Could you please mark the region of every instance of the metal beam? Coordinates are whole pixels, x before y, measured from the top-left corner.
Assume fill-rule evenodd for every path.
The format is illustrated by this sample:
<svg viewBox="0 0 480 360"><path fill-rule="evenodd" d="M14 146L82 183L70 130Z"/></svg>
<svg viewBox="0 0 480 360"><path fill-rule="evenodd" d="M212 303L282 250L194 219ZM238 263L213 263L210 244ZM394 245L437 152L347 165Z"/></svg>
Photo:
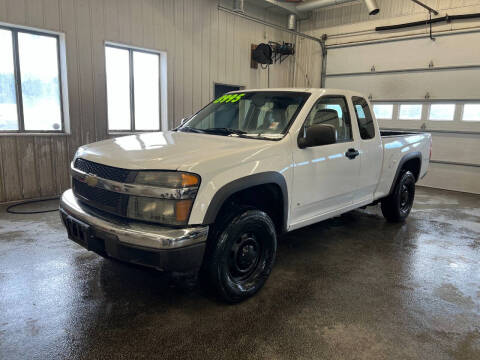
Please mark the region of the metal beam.
<svg viewBox="0 0 480 360"><path fill-rule="evenodd" d="M268 26L288 33L317 42L321 44L322 48L325 47L325 43L323 39L312 36L307 34L292 30L288 30L286 27L265 21L263 20L246 14L234 12L234 11L230 9L220 5L218 5L218 9L225 12L244 18L248 20Z"/></svg>

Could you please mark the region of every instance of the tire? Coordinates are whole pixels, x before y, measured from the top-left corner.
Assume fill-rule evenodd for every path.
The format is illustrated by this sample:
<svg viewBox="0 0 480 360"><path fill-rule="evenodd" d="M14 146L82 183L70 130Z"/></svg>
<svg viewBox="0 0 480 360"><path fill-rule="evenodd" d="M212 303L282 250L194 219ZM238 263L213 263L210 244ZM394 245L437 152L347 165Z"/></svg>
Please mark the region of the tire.
<svg viewBox="0 0 480 360"><path fill-rule="evenodd" d="M413 206L415 194L415 187L416 179L412 172L408 171L404 171L400 176L391 195L382 200L381 205L381 209L384 217L390 222L402 222L406 220L410 213Z"/></svg>
<svg viewBox="0 0 480 360"><path fill-rule="evenodd" d="M237 303L243 301L257 293L263 286L270 274L274 264L276 254L277 240L274 223L266 213L255 209L238 209L234 214L220 220L217 229L209 240L210 244L207 248L207 253L204 260L204 267L209 284L220 298L228 303Z"/></svg>

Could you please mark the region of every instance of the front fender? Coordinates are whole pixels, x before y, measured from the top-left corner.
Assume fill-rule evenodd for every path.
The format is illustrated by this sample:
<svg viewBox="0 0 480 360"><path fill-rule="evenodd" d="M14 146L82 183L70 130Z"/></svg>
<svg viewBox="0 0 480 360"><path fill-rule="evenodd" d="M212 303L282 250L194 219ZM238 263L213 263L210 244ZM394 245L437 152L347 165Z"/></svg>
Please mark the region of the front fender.
<svg viewBox="0 0 480 360"><path fill-rule="evenodd" d="M279 186L282 192L284 221L283 222L285 227L287 223L288 211L288 192L286 180L282 174L273 171L269 171L246 176L235 180L222 186L214 195L209 205L202 224L210 224L214 223L219 211L227 199L236 192L259 185L270 184L275 184Z"/></svg>

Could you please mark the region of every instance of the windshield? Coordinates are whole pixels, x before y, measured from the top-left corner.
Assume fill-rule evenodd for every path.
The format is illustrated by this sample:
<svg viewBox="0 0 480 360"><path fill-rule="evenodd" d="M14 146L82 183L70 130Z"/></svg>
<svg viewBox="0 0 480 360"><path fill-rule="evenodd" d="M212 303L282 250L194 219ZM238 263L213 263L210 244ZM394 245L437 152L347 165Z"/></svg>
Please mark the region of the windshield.
<svg viewBox="0 0 480 360"><path fill-rule="evenodd" d="M247 92L243 93L232 93L224 95L208 105L176 130L180 131L197 132L217 135L232 136L257 137L269 139L277 139L282 138L310 95L309 93L301 92Z"/></svg>

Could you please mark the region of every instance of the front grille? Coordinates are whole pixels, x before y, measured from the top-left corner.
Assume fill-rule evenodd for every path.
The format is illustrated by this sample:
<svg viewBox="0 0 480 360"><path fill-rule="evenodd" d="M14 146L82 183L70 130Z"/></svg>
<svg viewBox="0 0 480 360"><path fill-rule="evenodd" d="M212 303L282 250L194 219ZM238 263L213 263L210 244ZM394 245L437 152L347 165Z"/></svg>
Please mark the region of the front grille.
<svg viewBox="0 0 480 360"><path fill-rule="evenodd" d="M135 174L132 171L100 164L83 159L79 158L75 160L74 167L79 170L88 174L92 174L102 178L124 183L127 182L132 182L128 179L132 177L128 175Z"/></svg>
<svg viewBox="0 0 480 360"><path fill-rule="evenodd" d="M89 204L94 207L119 216L126 216L128 204L128 195L114 192L95 187L92 187L73 178L72 183L74 193Z"/></svg>

